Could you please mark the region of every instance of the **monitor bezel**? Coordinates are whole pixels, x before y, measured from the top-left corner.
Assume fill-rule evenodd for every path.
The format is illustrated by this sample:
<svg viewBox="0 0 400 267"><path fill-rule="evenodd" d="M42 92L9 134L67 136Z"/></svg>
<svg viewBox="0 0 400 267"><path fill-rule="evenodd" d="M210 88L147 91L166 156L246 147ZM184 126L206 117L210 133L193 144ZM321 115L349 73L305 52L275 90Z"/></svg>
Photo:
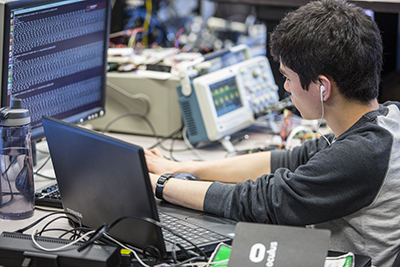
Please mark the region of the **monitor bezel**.
<svg viewBox="0 0 400 267"><path fill-rule="evenodd" d="M19 0L15 1L11 0L1 1L0 13L3 15L2 22L4 26L0 31L0 36L2 43L0 59L1 61L1 72L0 74L1 84L0 103L2 107L9 106L8 99L7 87L8 65L6 61L8 58L8 52L9 46L3 44L9 43L10 27L10 16L11 10L30 6L34 6L64 1L66 0ZM104 37L105 47L103 54L103 73L101 93L101 98L97 107L79 113L71 116L66 117L54 116L56 118L66 122L78 124L103 116L105 113L106 87L107 71L108 66L107 57L108 44L110 31L111 11L111 0L104 0L106 3L106 10L107 8L106 16ZM45 137L43 127L42 125L31 129L31 141L39 141Z"/></svg>

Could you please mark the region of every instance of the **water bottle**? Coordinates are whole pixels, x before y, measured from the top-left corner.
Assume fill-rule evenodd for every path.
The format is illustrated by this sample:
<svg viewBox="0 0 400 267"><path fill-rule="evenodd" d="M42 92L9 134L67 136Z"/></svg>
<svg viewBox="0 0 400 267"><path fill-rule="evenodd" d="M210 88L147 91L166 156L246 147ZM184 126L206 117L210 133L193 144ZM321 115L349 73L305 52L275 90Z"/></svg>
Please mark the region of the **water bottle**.
<svg viewBox="0 0 400 267"><path fill-rule="evenodd" d="M0 178L1 179L0 188L1 195L0 200L0 218L13 220L24 219L32 216L34 212L34 186L31 147L31 135L30 114L28 110L22 108L22 103L21 99L12 99L10 107L4 107L0 109Z"/></svg>

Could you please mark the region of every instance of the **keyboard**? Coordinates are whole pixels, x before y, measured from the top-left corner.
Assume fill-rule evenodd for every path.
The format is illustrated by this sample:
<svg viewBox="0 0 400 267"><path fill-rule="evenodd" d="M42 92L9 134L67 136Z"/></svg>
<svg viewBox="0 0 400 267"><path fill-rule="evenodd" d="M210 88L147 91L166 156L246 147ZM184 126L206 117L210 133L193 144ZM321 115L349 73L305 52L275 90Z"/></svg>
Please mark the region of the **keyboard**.
<svg viewBox="0 0 400 267"><path fill-rule="evenodd" d="M62 204L61 197L59 192L58 185L56 181L55 181L50 184L44 187L35 190L35 205L48 207L55 208L62 208Z"/></svg>
<svg viewBox="0 0 400 267"><path fill-rule="evenodd" d="M195 224L178 218L165 213L158 211L159 218L161 223L166 226L174 232L173 233L167 230L163 228L162 230L165 242L173 243L179 244L178 243L186 249L192 249L194 246L187 241L188 240L192 242L201 246L212 243L225 241L227 243L227 237ZM184 237L186 239L182 239L176 235L174 233L176 233Z"/></svg>

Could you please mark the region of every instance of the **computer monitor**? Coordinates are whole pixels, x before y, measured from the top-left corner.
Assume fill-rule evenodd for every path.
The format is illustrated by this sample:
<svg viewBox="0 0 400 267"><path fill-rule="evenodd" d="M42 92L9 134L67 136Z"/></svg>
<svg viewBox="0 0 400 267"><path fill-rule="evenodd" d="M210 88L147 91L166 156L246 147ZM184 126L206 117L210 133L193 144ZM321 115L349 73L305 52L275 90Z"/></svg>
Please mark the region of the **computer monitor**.
<svg viewBox="0 0 400 267"><path fill-rule="evenodd" d="M29 110L31 115L32 141L36 141L44 137L41 119L43 115L52 117L72 123L80 123L104 115L107 62L107 52L109 40L111 5L109 0L0 0L0 45L2 53L0 54L1 70L0 76L1 84L1 106L9 106L11 98L22 98L23 107Z"/></svg>

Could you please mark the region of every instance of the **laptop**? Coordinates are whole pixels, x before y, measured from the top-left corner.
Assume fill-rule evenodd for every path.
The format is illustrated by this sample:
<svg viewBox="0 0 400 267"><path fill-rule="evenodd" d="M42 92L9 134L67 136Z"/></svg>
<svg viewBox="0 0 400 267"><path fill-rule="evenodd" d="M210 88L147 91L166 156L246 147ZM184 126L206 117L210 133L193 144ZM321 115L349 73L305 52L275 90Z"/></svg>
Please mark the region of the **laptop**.
<svg viewBox="0 0 400 267"><path fill-rule="evenodd" d="M84 128L79 126L48 117L43 117L42 120L49 149L63 205L64 210L74 214L80 218L84 226L97 229L105 223L109 225L114 221L122 217L130 217L122 220L111 229L109 233L115 238L143 251L164 257L177 250L177 243L182 244L186 242L182 240L174 241L165 239L167 233L154 224L147 221L146 217L159 222L160 211L179 222L195 228L192 232L199 231L204 227L216 236L218 240L195 239L191 241L204 251L211 251L221 242L229 244L232 240L231 235L234 231L236 222L161 202L155 199L149 179L143 148ZM173 227L170 223L166 227Z"/></svg>

